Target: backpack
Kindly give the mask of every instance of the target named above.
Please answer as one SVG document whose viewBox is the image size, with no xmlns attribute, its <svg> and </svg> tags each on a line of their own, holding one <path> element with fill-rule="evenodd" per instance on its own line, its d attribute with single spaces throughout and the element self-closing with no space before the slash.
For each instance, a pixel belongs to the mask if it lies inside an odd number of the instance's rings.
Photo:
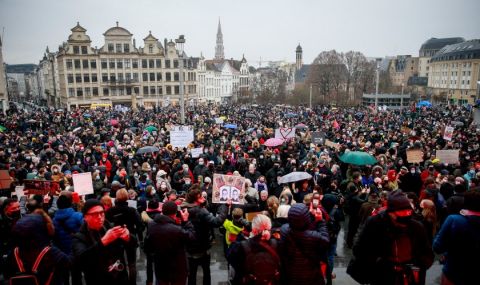
<svg viewBox="0 0 480 285">
<path fill-rule="evenodd" d="M 331 241 L 336 240 L 337 236 L 341 229 L 341 223 L 340 225 L 341 215 L 344 214 L 340 212 L 338 208 L 333 207 L 331 211 L 328 213 L 329 217 L 329 218 L 326 223 L 327 228 L 330 238 Z"/>
<path fill-rule="evenodd" d="M 30 271 L 27 272 L 24 267 L 23 263 L 19 256 L 19 249 L 17 246 L 14 250 L 14 255 L 19 271 L 17 274 L 9 279 L 9 285 L 41 285 L 37 277 L 37 269 L 45 254 L 50 250 L 50 246 L 47 246 L 40 252 L 35 261 L 35 262 Z M 52 271 L 49 276 L 47 280 L 43 285 L 49 285 L 52 279 L 54 271 Z"/>
<path fill-rule="evenodd" d="M 280 278 L 280 258 L 273 248 L 267 243 L 263 241 L 259 241 L 258 245 L 261 249 L 254 251 L 253 252 L 251 243 L 248 240 L 240 242 L 245 254 L 245 270 L 242 284 L 263 285 L 270 285 L 279 284 Z"/>
</svg>

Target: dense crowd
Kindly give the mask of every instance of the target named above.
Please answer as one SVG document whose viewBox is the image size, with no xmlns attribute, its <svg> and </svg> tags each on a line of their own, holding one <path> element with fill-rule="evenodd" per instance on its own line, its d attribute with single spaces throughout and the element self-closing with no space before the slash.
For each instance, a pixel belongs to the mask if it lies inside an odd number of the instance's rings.
<svg viewBox="0 0 480 285">
<path fill-rule="evenodd" d="M 146 256 L 147 284 L 196 284 L 198 267 L 202 268 L 204 285 L 211 283 L 210 254 L 215 229 L 220 228 L 231 284 L 332 284 L 338 234 L 345 223 L 345 243 L 354 252 L 346 273 L 362 284 L 424 284 L 426 272 L 434 261 L 434 251 L 443 265 L 442 284 L 474 284 L 476 260 L 480 254 L 480 129 L 472 121 L 472 108 L 449 106 L 378 111 L 373 108 L 339 108 L 318 105 L 314 109 L 276 105 L 207 105 L 189 107 L 186 111 L 186 124 L 194 128 L 194 141 L 186 148 L 176 148 L 170 142 L 170 130 L 180 122 L 178 109 L 173 106 L 149 110 L 46 110 L 33 107 L 12 111 L 0 118 L 0 170 L 8 170 L 10 187 L 1 190 L 0 251 L 3 280 L 14 282 L 37 279 L 42 284 L 137 284 L 137 249 L 143 250 Z M 212 203 L 213 174 L 245 176 L 244 204 L 237 204 L 228 199 L 222 204 Z M 22 194 L 14 189 L 33 180 L 58 182 L 58 190 L 42 195 L 28 189 Z M 80 196 L 74 187 L 72 174 L 91 172 L 94 194 Z M 264 146 L 278 128 L 295 128 L 295 135 L 276 146 Z M 376 159 L 374 164 L 342 162 L 342 155 L 354 151 L 364 152 Z M 458 150 L 458 164 L 445 164 L 436 157 L 437 150 Z M 296 172 L 307 172 L 312 178 L 283 183 L 281 177 Z M 409 163 L 406 155 L 409 150 L 422 150 L 421 162 Z M 455 127 L 451 139 L 443 137 L 448 126 Z M 203 148 L 203 154 L 194 158 L 190 152 L 195 148 Z M 320 144 L 311 143 L 314 132 L 322 137 Z"/>
</svg>

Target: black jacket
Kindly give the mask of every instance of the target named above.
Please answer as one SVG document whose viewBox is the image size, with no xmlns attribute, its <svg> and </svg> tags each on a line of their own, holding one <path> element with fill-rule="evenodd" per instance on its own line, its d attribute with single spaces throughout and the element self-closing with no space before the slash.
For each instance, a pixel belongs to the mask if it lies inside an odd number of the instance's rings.
<svg viewBox="0 0 480 285">
<path fill-rule="evenodd" d="M 371 269 L 370 275 L 372 279 L 371 284 L 379 284 L 386 285 L 393 284 L 391 280 L 395 274 L 393 271 L 395 257 L 395 252 L 402 254 L 402 248 L 398 248 L 396 241 L 402 233 L 399 227 L 394 226 L 387 212 L 383 211 L 367 220 L 363 229 L 360 233 L 356 242 L 353 248 L 353 253 L 356 258 L 365 264 L 365 267 Z M 433 252 L 424 227 L 420 222 L 413 219 L 408 222 L 407 227 L 404 232 L 410 240 L 411 248 L 411 260 L 408 262 L 420 267 L 420 284 L 424 284 L 425 280 L 425 272 L 433 264 Z"/>
<path fill-rule="evenodd" d="M 89 230 L 85 222 L 80 229 L 80 231 L 73 236 L 73 242 L 72 249 L 76 262 L 84 274 L 85 280 L 87 285 L 96 284 L 128 284 L 128 276 L 126 270 L 127 267 L 124 256 L 127 248 L 136 246 L 136 241 L 131 234 L 129 243 L 127 243 L 121 240 L 117 240 L 109 245 L 105 246 L 101 243 L 101 239 L 110 227 L 109 223 L 105 223 L 104 227 L 98 232 Z M 108 272 L 109 266 L 113 265 L 118 259 L 125 267 L 123 271 L 116 271 Z"/>
<path fill-rule="evenodd" d="M 195 239 L 195 232 L 192 224 L 189 220 L 181 226 L 177 225 L 171 217 L 163 215 L 157 215 L 153 222 L 149 222 L 145 245 L 145 252 L 150 253 L 154 255 L 155 273 L 156 279 L 159 280 L 172 282 L 172 284 L 184 284 L 188 274 L 188 267 L 186 251 L 186 245 Z"/>
<path fill-rule="evenodd" d="M 136 209 L 129 207 L 127 202 L 116 202 L 115 206 L 109 209 L 105 214 L 108 221 L 116 226 L 119 225 L 126 225 L 130 233 L 135 236 L 137 234 L 142 232 L 144 228 L 141 218 Z"/>
</svg>

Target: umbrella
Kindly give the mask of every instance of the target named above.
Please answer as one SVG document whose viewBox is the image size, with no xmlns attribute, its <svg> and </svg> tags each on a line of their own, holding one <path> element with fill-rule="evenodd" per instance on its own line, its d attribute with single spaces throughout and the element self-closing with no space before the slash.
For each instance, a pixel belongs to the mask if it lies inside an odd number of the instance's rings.
<svg viewBox="0 0 480 285">
<path fill-rule="evenodd" d="M 236 129 L 237 127 L 237 125 L 235 124 L 227 124 L 223 125 L 224 128 L 231 129 Z"/>
<path fill-rule="evenodd" d="M 428 101 L 420 101 L 417 105 L 417 107 L 430 107 L 433 105 Z"/>
<path fill-rule="evenodd" d="M 457 126 L 462 127 L 464 126 L 464 123 L 460 121 L 451 121 L 451 123 L 453 126 Z"/>
<path fill-rule="evenodd" d="M 301 123 L 299 124 L 298 124 L 294 127 L 301 130 L 309 129 L 308 128 L 305 124 Z"/>
<path fill-rule="evenodd" d="M 1 125 L 0 126 L 0 132 L 3 132 L 7 130 L 7 128 L 5 126 Z"/>
<path fill-rule="evenodd" d="M 83 114 L 83 117 L 86 118 L 90 118 L 91 116 L 91 114 L 87 113 Z"/>
<path fill-rule="evenodd" d="M 246 114 L 246 117 L 249 118 L 256 118 L 256 115 L 252 114 Z"/>
<path fill-rule="evenodd" d="M 256 128 L 250 128 L 245 131 L 248 133 L 253 132 L 255 129 Z"/>
<path fill-rule="evenodd" d="M 286 113 L 285 116 L 287 118 L 291 118 L 299 116 L 297 115 L 299 114 L 291 113 Z"/>
<path fill-rule="evenodd" d="M 80 127 L 78 127 L 74 129 L 73 132 L 74 133 L 79 131 L 83 128 Z"/>
<path fill-rule="evenodd" d="M 36 123 L 36 120 L 32 119 L 31 119 L 26 122 L 28 123 Z"/>
<path fill-rule="evenodd" d="M 266 141 L 265 141 L 264 145 L 268 147 L 273 147 L 278 146 L 283 144 L 284 140 L 280 138 L 271 138 Z"/>
<path fill-rule="evenodd" d="M 368 153 L 359 151 L 352 151 L 348 152 L 345 152 L 340 158 L 341 161 L 345 163 L 353 164 L 358 165 L 372 165 L 376 163 L 377 163 L 377 161 L 373 156 Z"/>
<path fill-rule="evenodd" d="M 137 150 L 136 154 L 140 154 L 149 153 L 158 152 L 159 150 L 159 148 L 154 146 L 147 146 L 143 147 Z"/>
<path fill-rule="evenodd" d="M 151 125 L 149 126 L 148 126 L 144 129 L 151 133 L 154 131 L 158 131 L 156 127 Z"/>
<path fill-rule="evenodd" d="M 288 174 L 281 177 L 280 177 L 278 182 L 281 184 L 283 183 L 287 183 L 299 181 L 304 180 L 311 179 L 312 177 L 309 173 L 305 172 L 292 172 Z"/>
</svg>

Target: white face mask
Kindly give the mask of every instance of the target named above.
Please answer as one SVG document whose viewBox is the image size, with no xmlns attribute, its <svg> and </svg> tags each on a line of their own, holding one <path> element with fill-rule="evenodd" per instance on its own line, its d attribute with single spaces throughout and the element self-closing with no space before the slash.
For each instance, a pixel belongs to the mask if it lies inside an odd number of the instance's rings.
<svg viewBox="0 0 480 285">
<path fill-rule="evenodd" d="M 415 170 L 411 170 L 411 174 L 415 174 L 417 172 Z"/>
<path fill-rule="evenodd" d="M 165 185 L 161 185 L 160 188 L 162 189 L 166 189 L 168 187 Z"/>
</svg>

